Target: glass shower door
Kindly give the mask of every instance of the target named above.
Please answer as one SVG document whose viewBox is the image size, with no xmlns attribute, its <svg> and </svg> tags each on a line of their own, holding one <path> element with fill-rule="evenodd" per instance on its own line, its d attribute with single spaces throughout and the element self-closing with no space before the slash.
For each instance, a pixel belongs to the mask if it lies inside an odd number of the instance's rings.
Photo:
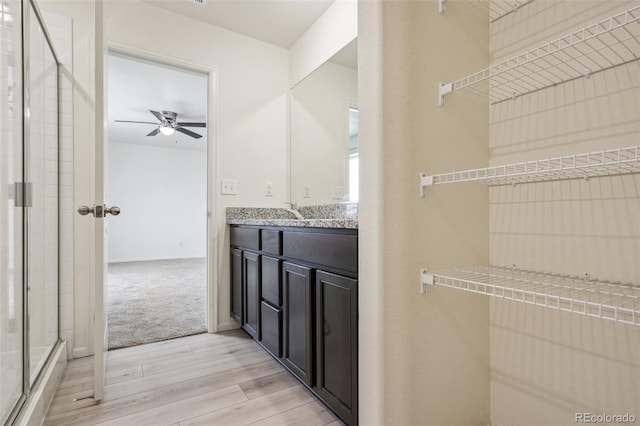
<svg viewBox="0 0 640 426">
<path fill-rule="evenodd" d="M 13 0 L 0 0 L 0 423 L 12 422 L 44 367 L 59 338 L 58 283 L 59 208 L 58 203 L 58 64 L 36 14 L 36 9 L 29 1 Z"/>
<path fill-rule="evenodd" d="M 32 385 L 46 362 L 58 339 L 58 194 L 58 65 L 34 12 L 29 14 L 29 57 L 24 59 L 28 62 L 29 113 L 27 118 L 28 130 L 26 148 L 26 173 L 30 197 L 27 210 L 27 267 L 29 351 L 29 364 L 30 384 Z"/>
<path fill-rule="evenodd" d="M 4 423 L 23 394 L 23 324 L 23 210 L 22 206 L 23 185 L 22 103 L 21 4 L 19 0 L 10 1 L 2 0 L 0 4 L 0 196 L 0 423 Z"/>
</svg>

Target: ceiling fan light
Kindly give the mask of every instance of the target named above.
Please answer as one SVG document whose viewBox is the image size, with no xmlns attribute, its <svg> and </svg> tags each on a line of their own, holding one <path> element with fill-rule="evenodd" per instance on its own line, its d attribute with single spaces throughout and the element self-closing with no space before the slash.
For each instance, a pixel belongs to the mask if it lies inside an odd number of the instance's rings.
<svg viewBox="0 0 640 426">
<path fill-rule="evenodd" d="M 162 134 L 165 135 L 170 136 L 174 134 L 176 129 L 169 125 L 161 125 L 159 129 Z"/>
</svg>

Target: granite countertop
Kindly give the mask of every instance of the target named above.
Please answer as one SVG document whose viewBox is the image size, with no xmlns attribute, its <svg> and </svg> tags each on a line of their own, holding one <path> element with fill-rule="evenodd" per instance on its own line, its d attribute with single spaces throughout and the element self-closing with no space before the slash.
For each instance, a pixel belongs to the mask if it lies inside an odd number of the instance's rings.
<svg viewBox="0 0 640 426">
<path fill-rule="evenodd" d="M 240 207 L 230 207 L 226 209 L 227 224 L 296 227 L 333 228 L 346 229 L 358 229 L 357 203 L 340 203 L 327 205 L 301 207 L 297 210 L 282 208 L 262 208 Z"/>
</svg>

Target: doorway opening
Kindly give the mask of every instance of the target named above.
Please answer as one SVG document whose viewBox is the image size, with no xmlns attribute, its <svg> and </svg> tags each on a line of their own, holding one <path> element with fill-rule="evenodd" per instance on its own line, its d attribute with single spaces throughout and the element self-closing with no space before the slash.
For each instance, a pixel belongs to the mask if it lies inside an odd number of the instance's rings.
<svg viewBox="0 0 640 426">
<path fill-rule="evenodd" d="M 207 332 L 207 98 L 208 75 L 190 70 L 110 51 L 108 59 L 108 131 L 106 181 L 106 191 L 110 200 L 122 209 L 118 218 L 109 222 L 107 259 L 108 265 L 107 279 L 108 345 L 110 350 Z"/>
</svg>

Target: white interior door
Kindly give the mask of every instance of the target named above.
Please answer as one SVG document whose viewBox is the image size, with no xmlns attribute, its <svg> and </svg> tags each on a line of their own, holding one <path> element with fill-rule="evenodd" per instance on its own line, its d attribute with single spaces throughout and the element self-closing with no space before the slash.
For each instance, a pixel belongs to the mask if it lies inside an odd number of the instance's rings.
<svg viewBox="0 0 640 426">
<path fill-rule="evenodd" d="M 105 192 L 106 130 L 107 74 L 106 70 L 107 62 L 107 46 L 103 20 L 103 0 L 96 0 L 95 5 L 95 104 L 95 113 L 94 118 L 95 134 L 94 153 L 93 158 L 94 202 L 93 206 L 81 206 L 77 209 L 79 214 L 93 216 L 93 243 L 91 260 L 93 284 L 93 334 L 94 372 L 94 400 L 98 401 L 103 399 L 104 391 L 108 329 L 106 304 L 107 300 L 107 266 L 106 239 L 108 214 L 117 215 L 120 210 L 116 207 L 107 208 Z"/>
<path fill-rule="evenodd" d="M 107 45 L 104 25 L 102 0 L 96 0 L 95 21 L 96 38 L 95 49 L 95 86 L 96 94 L 95 123 L 96 129 L 95 136 L 95 204 L 94 208 L 95 224 L 95 289 L 94 298 L 95 302 L 94 315 L 94 399 L 98 401 L 103 399 L 107 353 L 108 324 L 107 317 L 107 266 L 106 239 L 108 213 L 112 210 L 106 207 L 105 186 L 106 137 L 107 67 Z"/>
</svg>

